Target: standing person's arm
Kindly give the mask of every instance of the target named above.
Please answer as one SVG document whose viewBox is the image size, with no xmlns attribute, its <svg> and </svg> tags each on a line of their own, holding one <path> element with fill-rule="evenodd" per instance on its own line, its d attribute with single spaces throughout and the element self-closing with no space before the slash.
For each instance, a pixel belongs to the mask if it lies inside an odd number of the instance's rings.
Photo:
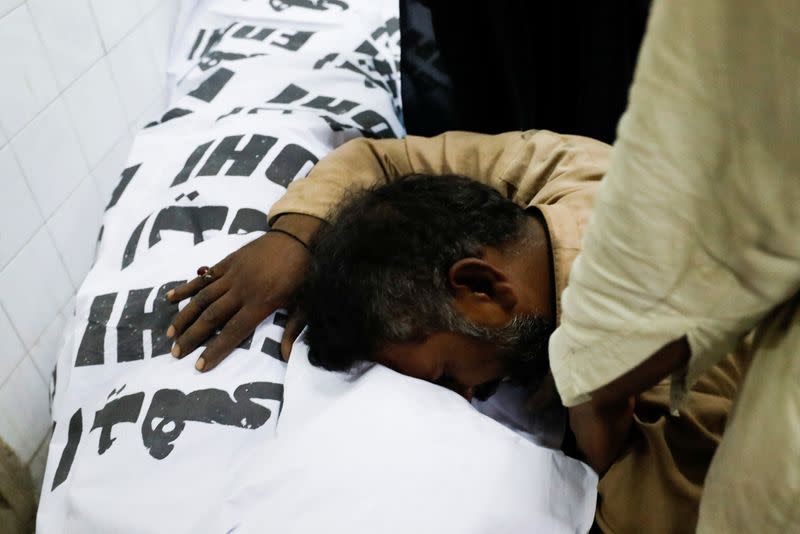
<svg viewBox="0 0 800 534">
<path fill-rule="evenodd" d="M 562 323 L 550 341 L 551 366 L 564 404 L 571 407 L 590 401 L 595 408 L 621 402 L 626 396 L 641 392 L 672 372 L 676 399 L 774 307 L 800 288 L 800 243 L 795 232 L 800 225 L 800 153 L 796 146 L 800 116 L 796 89 L 800 81 L 796 50 L 800 40 L 791 20 L 800 13 L 796 3 L 756 4 L 742 0 L 709 1 L 669 0 L 655 3 L 640 59 L 628 110 L 622 120 L 609 172 L 600 189 L 594 216 L 562 300 Z M 578 439 L 592 440 L 591 433 L 576 427 Z"/>
</svg>

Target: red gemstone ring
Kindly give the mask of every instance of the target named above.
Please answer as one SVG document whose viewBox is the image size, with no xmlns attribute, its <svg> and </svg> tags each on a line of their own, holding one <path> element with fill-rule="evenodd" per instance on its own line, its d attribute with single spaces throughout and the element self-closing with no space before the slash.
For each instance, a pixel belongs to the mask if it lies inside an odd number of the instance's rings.
<svg viewBox="0 0 800 534">
<path fill-rule="evenodd" d="M 207 266 L 202 266 L 197 269 L 197 275 L 207 281 L 213 280 L 214 278 L 213 274 L 211 272 L 210 268 Z"/>
</svg>

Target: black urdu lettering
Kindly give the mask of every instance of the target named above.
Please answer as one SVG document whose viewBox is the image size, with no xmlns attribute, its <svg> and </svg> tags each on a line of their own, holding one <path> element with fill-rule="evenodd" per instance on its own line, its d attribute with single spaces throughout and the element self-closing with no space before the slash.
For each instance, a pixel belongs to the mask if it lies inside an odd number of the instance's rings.
<svg viewBox="0 0 800 534">
<path fill-rule="evenodd" d="M 126 188 L 141 166 L 142 164 L 141 163 L 128 167 L 122 171 L 120 180 L 112 192 L 111 198 L 105 209 L 105 211 L 116 205 Z"/>
<path fill-rule="evenodd" d="M 133 261 L 135 259 L 136 251 L 142 233 L 145 225 L 149 218 L 149 216 L 138 224 L 130 236 L 123 253 L 121 268 L 123 270 L 129 266 Z"/>
<path fill-rule="evenodd" d="M 337 115 L 342 115 L 348 113 L 359 105 L 359 103 L 344 99 L 337 99 L 332 97 L 322 96 L 318 96 L 303 104 L 304 107 L 321 110 Z M 334 104 L 335 100 L 339 100 L 338 102 Z"/>
<path fill-rule="evenodd" d="M 234 392 L 233 401 L 227 392 L 217 389 L 206 389 L 194 391 L 187 394 L 175 389 L 162 389 L 155 393 L 141 428 L 143 443 L 152 457 L 160 460 L 166 458 L 174 448 L 174 442 L 182 433 L 188 421 L 218 424 L 246 429 L 260 428 L 271 416 L 272 410 L 252 401 L 252 399 L 274 400 L 280 403 L 283 398 L 283 384 L 268 382 L 257 382 L 240 385 Z"/>
<path fill-rule="evenodd" d="M 228 234 L 236 234 L 240 235 L 260 231 L 266 231 L 270 228 L 267 222 L 267 214 L 257 210 L 249 208 L 243 208 L 238 210 L 228 231 Z"/>
<path fill-rule="evenodd" d="M 203 233 L 210 230 L 222 230 L 228 213 L 228 208 L 224 206 L 170 206 L 161 210 L 156 216 L 151 229 L 147 246 L 151 248 L 160 242 L 164 231 L 174 231 L 192 233 L 193 241 L 196 245 L 204 240 Z"/>
<path fill-rule="evenodd" d="M 288 104 L 301 99 L 309 94 L 305 89 L 294 84 L 290 83 L 287 87 L 282 90 L 279 94 L 266 103 L 283 104 Z"/>
<path fill-rule="evenodd" d="M 145 311 L 145 304 L 153 289 L 149 288 L 130 290 L 123 311 L 117 326 L 117 362 L 124 362 L 140 360 L 144 358 L 144 351 L 143 346 L 144 338 L 143 334 L 145 330 L 150 330 L 151 356 L 156 357 L 169 353 L 172 345 L 172 340 L 166 337 L 166 331 L 173 317 L 178 311 L 178 304 L 166 301 L 165 296 L 168 291 L 186 282 L 184 281 L 173 281 L 165 284 L 158 288 L 157 293 L 153 301 L 153 309 L 150 313 Z"/>
<path fill-rule="evenodd" d="M 372 110 L 365 110 L 351 117 L 360 127 L 366 137 L 379 138 L 393 138 L 397 136 L 387 121 L 378 113 Z"/>
<path fill-rule="evenodd" d="M 254 40 L 263 42 L 267 37 L 275 31 L 274 29 L 264 27 L 256 28 L 255 26 L 249 25 L 242 25 L 232 36 L 233 38 Z M 252 33 L 256 31 L 257 28 L 258 30 L 255 34 Z"/>
<path fill-rule="evenodd" d="M 171 187 L 178 185 L 187 181 L 196 165 L 197 165 L 214 141 L 210 141 L 195 148 L 189 156 L 180 172 L 176 176 L 171 184 Z"/>
<path fill-rule="evenodd" d="M 266 170 L 266 177 L 271 181 L 283 187 L 287 187 L 289 183 L 296 179 L 303 170 L 308 171 L 319 160 L 310 151 L 296 144 L 287 144 L 281 151 Z"/>
<path fill-rule="evenodd" d="M 153 121 L 147 124 L 144 128 L 150 128 L 167 122 L 174 119 L 179 118 L 192 113 L 192 111 L 187 109 L 181 108 L 172 108 L 162 115 L 160 120 Z"/>
<path fill-rule="evenodd" d="M 199 172 L 197 176 L 214 176 L 220 173 L 224 164 L 229 161 L 233 162 L 225 175 L 230 176 L 250 176 L 260 162 L 277 141 L 275 137 L 253 134 L 245 146 L 240 150 L 235 149 L 243 138 L 243 135 L 225 137 L 215 148 Z"/>
<path fill-rule="evenodd" d="M 142 406 L 144 398 L 144 392 L 138 392 L 114 399 L 106 403 L 106 405 L 95 413 L 93 424 L 89 431 L 91 432 L 98 428 L 101 430 L 98 445 L 98 454 L 103 455 L 112 445 L 117 438 L 110 436 L 114 425 L 122 423 L 135 423 L 139 416 Z"/>
<path fill-rule="evenodd" d="M 108 322 L 118 293 L 110 293 L 95 296 L 91 304 L 86 328 L 82 337 L 75 359 L 75 367 L 98 365 L 104 364 L 104 342 Z"/>
<path fill-rule="evenodd" d="M 315 33 L 308 31 L 297 31 L 293 33 L 281 32 L 278 36 L 285 38 L 284 42 L 273 41 L 273 45 L 293 52 L 298 51 L 310 38 Z"/>
<path fill-rule="evenodd" d="M 77 452 L 78 447 L 80 443 L 83 429 L 82 412 L 79 408 L 72 416 L 68 424 L 68 430 L 67 441 L 56 468 L 51 488 L 51 492 L 54 490 L 66 480 L 69 474 Z"/>
</svg>

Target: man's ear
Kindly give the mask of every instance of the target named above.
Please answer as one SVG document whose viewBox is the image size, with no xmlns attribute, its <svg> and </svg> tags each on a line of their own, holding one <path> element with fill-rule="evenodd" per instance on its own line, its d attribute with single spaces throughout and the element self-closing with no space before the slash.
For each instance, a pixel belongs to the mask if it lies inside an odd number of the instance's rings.
<svg viewBox="0 0 800 534">
<path fill-rule="evenodd" d="M 516 291 L 506 275 L 490 263 L 483 259 L 471 257 L 462 259 L 453 264 L 448 272 L 448 279 L 454 298 L 454 307 L 461 313 L 476 323 L 486 326 L 500 326 L 506 324 L 513 316 L 512 312 L 518 301 Z"/>
</svg>

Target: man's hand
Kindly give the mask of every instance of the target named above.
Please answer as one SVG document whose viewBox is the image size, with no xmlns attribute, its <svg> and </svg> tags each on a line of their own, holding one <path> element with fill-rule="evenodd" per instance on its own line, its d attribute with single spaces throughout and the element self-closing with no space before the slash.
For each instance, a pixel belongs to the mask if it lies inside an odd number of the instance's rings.
<svg viewBox="0 0 800 534">
<path fill-rule="evenodd" d="M 219 330 L 219 335 L 212 339 L 194 366 L 202 372 L 212 369 L 240 344 L 267 317 L 277 309 L 289 306 L 298 288 L 304 280 L 310 261 L 309 251 L 302 244 L 291 237 L 277 232 L 268 232 L 225 258 L 210 269 L 211 280 L 199 276 L 167 293 L 168 301 L 177 302 L 192 297 L 191 301 L 177 315 L 167 331 L 168 337 L 176 339 L 172 354 L 181 359 L 206 341 Z M 281 217 L 273 226 L 291 233 L 307 243 L 323 223 L 317 218 L 289 213 Z M 288 318 L 281 344 L 281 352 L 284 359 L 288 359 L 292 344 L 304 326 L 303 321 L 295 313 Z"/>
</svg>

